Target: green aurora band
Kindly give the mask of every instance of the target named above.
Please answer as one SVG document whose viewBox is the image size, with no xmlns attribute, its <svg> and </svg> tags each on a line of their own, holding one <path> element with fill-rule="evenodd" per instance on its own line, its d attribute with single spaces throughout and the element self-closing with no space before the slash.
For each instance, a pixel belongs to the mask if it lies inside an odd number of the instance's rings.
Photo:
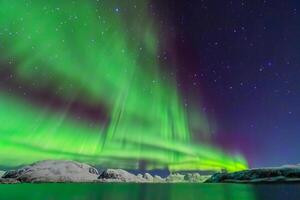
<svg viewBox="0 0 300 200">
<path fill-rule="evenodd" d="M 33 103 L 23 96 L 12 93 L 6 89 L 0 89 L 0 163 L 10 166 L 29 163 L 44 159 L 70 159 L 88 162 L 92 164 L 128 168 L 138 168 L 141 161 L 146 162 L 146 168 L 167 168 L 171 170 L 208 169 L 226 169 L 233 171 L 247 168 L 247 161 L 240 155 L 228 155 L 214 147 L 193 142 L 193 137 L 190 133 L 187 115 L 176 87 L 176 78 L 170 77 L 159 68 L 160 64 L 157 57 L 158 51 L 158 38 L 155 32 L 155 24 L 147 14 L 147 5 L 145 1 L 136 1 L 129 6 L 123 1 L 84 1 L 77 0 L 69 1 L 53 0 L 49 1 L 31 0 L 0 0 L 0 70 L 6 68 L 13 72 L 13 79 L 36 91 L 49 91 L 67 102 L 79 101 L 85 104 L 104 107 L 109 118 L 108 122 L 91 124 L 88 120 L 76 118 L 70 114 L 68 105 L 62 110 L 55 110 L 48 106 Z M 206 131 L 206 117 L 200 113 L 199 122 L 202 133 Z M 116 7 L 126 10 L 127 12 L 117 12 Z"/>
</svg>

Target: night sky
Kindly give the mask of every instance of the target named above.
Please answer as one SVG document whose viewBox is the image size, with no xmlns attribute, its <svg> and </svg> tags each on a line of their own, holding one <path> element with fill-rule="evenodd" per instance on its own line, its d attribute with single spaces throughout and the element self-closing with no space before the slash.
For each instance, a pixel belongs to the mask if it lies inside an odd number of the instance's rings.
<svg viewBox="0 0 300 200">
<path fill-rule="evenodd" d="M 47 1 L 42 2 L 37 0 L 9 1 L 0 1 L 0 104 L 1 136 L 0 161 L 4 163 L 13 160 L 6 152 L 12 149 L 15 160 L 9 164 L 15 165 L 47 158 L 56 158 L 61 154 L 66 158 L 98 161 L 94 157 L 108 156 L 110 164 L 121 164 L 117 167 L 129 166 L 115 162 L 115 157 L 138 161 L 132 168 L 137 168 L 140 160 L 146 159 L 157 162 L 163 167 L 178 163 L 190 162 L 190 156 L 195 161 L 191 166 L 203 169 L 210 167 L 244 169 L 243 155 L 251 167 L 274 166 L 299 163 L 300 99 L 300 22 L 300 2 L 295 0 L 256 1 L 184 0 L 103 1 L 99 0 Z M 216 167 L 206 163 L 215 163 Z"/>
<path fill-rule="evenodd" d="M 222 146 L 230 150 L 244 152 L 251 166 L 274 166 L 289 163 L 299 163 L 299 149 L 300 89 L 300 59 L 299 55 L 300 49 L 300 24 L 299 17 L 300 3 L 296 1 L 235 1 L 203 0 L 175 1 L 156 1 L 151 9 L 153 14 L 159 18 L 159 25 L 164 31 L 164 38 L 169 38 L 163 58 L 177 64 L 176 72 L 180 78 L 178 86 L 185 95 L 185 106 L 189 107 L 189 101 L 196 96 L 203 101 L 202 108 L 210 116 L 216 120 L 217 130 L 212 131 L 214 140 Z"/>
</svg>

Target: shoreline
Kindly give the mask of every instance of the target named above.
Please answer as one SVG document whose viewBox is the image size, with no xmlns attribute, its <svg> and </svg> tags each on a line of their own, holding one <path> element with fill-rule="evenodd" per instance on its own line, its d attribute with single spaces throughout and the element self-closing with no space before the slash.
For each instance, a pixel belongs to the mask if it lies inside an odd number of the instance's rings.
<svg viewBox="0 0 300 200">
<path fill-rule="evenodd" d="M 107 183 L 111 184 L 118 183 L 147 184 L 188 184 L 203 183 L 207 184 L 218 183 L 253 184 L 263 184 L 286 183 L 292 184 L 296 183 L 300 183 L 300 165 L 286 165 L 281 167 L 257 168 L 234 172 L 218 172 L 211 175 L 202 175 L 196 172 L 176 173 L 171 173 L 164 177 L 146 172 L 142 174 L 134 174 L 122 169 L 97 169 L 87 164 L 74 161 L 56 160 L 44 160 L 28 165 L 15 170 L 3 171 L 0 170 L 0 184 L 12 184 L 35 183 L 41 184 L 52 183 L 64 183 L 68 184 L 73 183 L 84 184 L 82 183 L 93 184 L 103 184 Z"/>
</svg>

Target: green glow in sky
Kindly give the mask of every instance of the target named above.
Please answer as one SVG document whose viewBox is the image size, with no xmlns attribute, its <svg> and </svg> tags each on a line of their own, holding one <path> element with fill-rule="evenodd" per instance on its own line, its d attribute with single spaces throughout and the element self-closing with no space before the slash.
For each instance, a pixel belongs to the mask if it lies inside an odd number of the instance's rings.
<svg viewBox="0 0 300 200">
<path fill-rule="evenodd" d="M 160 70 L 160 64 L 157 59 L 159 42 L 155 29 L 154 21 L 147 14 L 147 4 L 143 1 L 128 4 L 116 1 L 76 1 L 0 0 L 0 69 L 7 68 L 13 72 L 12 80 L 34 91 L 47 91 L 70 103 L 76 100 L 88 105 L 99 105 L 107 110 L 108 122 L 92 123 L 85 119 L 78 119 L 70 113 L 68 105 L 62 110 L 55 110 L 49 106 L 28 101 L 25 95 L 12 94 L 7 88 L 0 89 L 0 162 L 7 165 L 24 164 L 43 159 L 73 159 L 106 166 L 137 168 L 140 160 L 147 161 L 147 168 L 194 169 L 215 169 L 226 168 L 230 170 L 238 170 L 248 167 L 242 156 L 230 156 L 211 146 L 197 143 L 190 132 L 185 110 L 182 104 L 180 95 L 176 88 L 176 77 L 169 76 Z M 206 119 L 201 112 L 199 124 L 202 124 L 202 132 L 206 131 Z"/>
</svg>

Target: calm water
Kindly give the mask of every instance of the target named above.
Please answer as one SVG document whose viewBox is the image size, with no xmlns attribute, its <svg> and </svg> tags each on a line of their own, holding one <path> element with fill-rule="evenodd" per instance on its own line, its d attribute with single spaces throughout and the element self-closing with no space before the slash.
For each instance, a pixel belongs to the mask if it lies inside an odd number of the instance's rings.
<svg viewBox="0 0 300 200">
<path fill-rule="evenodd" d="M 18 184 L 16 185 L 0 185 L 0 200 L 15 200 L 19 199 L 26 200 L 90 200 L 155 200 L 159 199 L 164 200 L 243 200 L 259 200 L 263 199 L 270 200 L 289 200 L 291 199 L 300 200 L 300 184 L 272 185 L 249 185 L 227 184 Z"/>
</svg>

